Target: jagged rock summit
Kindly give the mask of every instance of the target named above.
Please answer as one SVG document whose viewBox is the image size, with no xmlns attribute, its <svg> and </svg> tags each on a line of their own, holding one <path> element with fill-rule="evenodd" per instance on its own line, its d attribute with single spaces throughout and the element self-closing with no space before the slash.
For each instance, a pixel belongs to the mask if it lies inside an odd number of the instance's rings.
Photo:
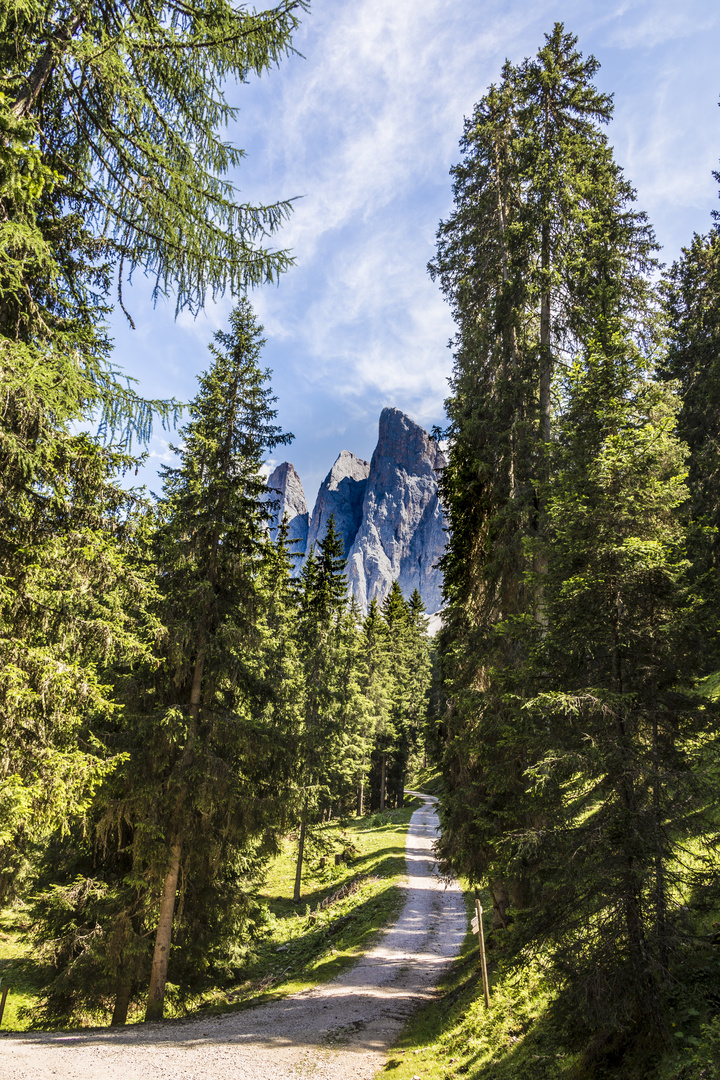
<svg viewBox="0 0 720 1080">
<path fill-rule="evenodd" d="M 437 495 L 438 475 L 446 463 L 439 447 L 426 431 L 399 409 L 385 408 L 380 416 L 378 443 L 370 463 L 343 449 L 321 486 L 309 524 L 305 496 L 300 479 L 291 463 L 282 463 L 269 477 L 268 486 L 277 490 L 280 503 L 275 528 L 283 516 L 288 521 L 290 536 L 299 540 L 295 551 L 308 551 L 323 538 L 332 513 L 345 546 L 349 587 L 364 612 L 374 597 L 382 601 L 396 579 L 407 598 L 417 587 L 428 611 L 435 612 L 442 606 L 442 577 L 436 565 L 445 548 L 444 514 Z"/>
<path fill-rule="evenodd" d="M 446 463 L 439 447 L 426 431 L 398 409 L 385 408 L 380 415 L 378 443 L 372 458 L 363 507 L 362 521 L 349 555 L 347 569 L 351 591 L 364 611 L 375 596 L 380 602 L 387 594 L 393 581 L 397 580 L 406 598 L 418 588 L 428 611 L 433 612 L 442 606 L 442 578 L 436 565 L 445 548 L 444 514 L 437 495 L 438 475 Z"/>
<path fill-rule="evenodd" d="M 330 516 L 334 514 L 336 529 L 343 540 L 345 556 L 348 556 L 362 521 L 363 503 L 370 468 L 370 464 L 347 450 L 342 450 L 320 488 L 310 522 L 308 534 L 308 551 L 324 538 Z"/>
<path fill-rule="evenodd" d="M 291 542 L 291 552 L 303 555 L 307 549 L 309 515 L 303 485 L 293 465 L 288 462 L 282 462 L 270 475 L 267 481 L 270 497 L 278 502 L 277 512 L 270 524 L 271 532 L 274 538 L 281 521 L 286 520 L 288 527 L 288 538 Z M 295 566 L 297 573 L 301 560 L 297 560 Z"/>
</svg>

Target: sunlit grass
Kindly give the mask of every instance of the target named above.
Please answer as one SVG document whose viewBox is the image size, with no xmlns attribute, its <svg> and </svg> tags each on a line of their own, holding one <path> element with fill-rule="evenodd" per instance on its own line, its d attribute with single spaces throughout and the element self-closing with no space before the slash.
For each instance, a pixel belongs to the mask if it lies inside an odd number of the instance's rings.
<svg viewBox="0 0 720 1080">
<path fill-rule="evenodd" d="M 23 1011 L 33 1008 L 37 1001 L 42 987 L 39 965 L 33 960 L 29 943 L 25 940 L 23 932 L 27 927 L 25 910 L 21 908 L 14 908 L 0 913 L 0 990 L 7 985 L 9 989 L 1 1025 L 1 1030 L 24 1030 L 30 1023 Z"/>
<path fill-rule="evenodd" d="M 327 824 L 319 832 L 314 852 L 306 862 L 300 903 L 292 902 L 297 850 L 297 837 L 287 837 L 280 856 L 271 864 L 259 899 L 267 903 L 270 915 L 270 930 L 244 971 L 245 979 L 234 988 L 220 987 L 204 995 L 197 1005 L 201 1008 L 219 1010 L 242 1007 L 260 999 L 282 997 L 329 980 L 351 965 L 370 945 L 380 929 L 398 913 L 404 896 L 399 886 L 405 875 L 405 836 L 410 816 L 419 803 L 409 799 L 410 805 L 404 809 Z M 323 902 L 348 885 L 353 885 L 353 893 L 324 907 Z M 334 854 L 350 850 L 352 854 L 348 861 L 335 865 Z"/>
<path fill-rule="evenodd" d="M 398 913 L 403 897 L 400 885 L 405 876 L 405 838 L 408 822 L 419 800 L 408 799 L 406 808 L 375 815 L 327 823 L 317 831 L 305 862 L 300 903 L 292 902 L 298 838 L 287 836 L 279 856 L 270 864 L 258 899 L 268 908 L 268 931 L 255 945 L 238 983 L 218 985 L 189 1000 L 175 987 L 168 985 L 166 1016 L 183 1016 L 198 1009 L 220 1011 L 245 1007 L 255 1001 L 281 997 L 331 979 L 354 962 L 387 923 Z M 10 987 L 1 1030 L 26 1030 L 32 1022 L 31 1011 L 43 992 L 43 970 L 32 955 L 31 946 L 22 933 L 28 928 L 23 908 L 7 909 L 0 918 L 0 976 Z M 323 907 L 323 903 L 345 886 L 353 886 L 350 894 Z M 142 1020 L 143 1010 L 136 1004 L 129 1015 L 130 1022 Z M 106 1024 L 109 1018 L 95 1014 L 86 1018 L 88 1024 Z M 347 852 L 347 860 L 335 865 L 335 855 Z"/>
<path fill-rule="evenodd" d="M 409 789 L 420 791 L 427 794 L 438 796 L 441 794 L 443 787 L 442 773 L 439 767 L 435 765 L 429 765 L 425 768 L 420 770 L 412 777 L 412 781 L 407 784 Z"/>
</svg>

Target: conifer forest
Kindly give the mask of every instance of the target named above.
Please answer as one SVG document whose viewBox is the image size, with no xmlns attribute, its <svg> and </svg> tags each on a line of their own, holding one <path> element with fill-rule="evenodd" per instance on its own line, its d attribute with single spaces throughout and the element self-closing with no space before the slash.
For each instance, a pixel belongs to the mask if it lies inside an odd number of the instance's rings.
<svg viewBox="0 0 720 1080">
<path fill-rule="evenodd" d="M 448 524 L 441 631 L 432 638 L 420 593 L 404 596 L 397 582 L 364 611 L 349 597 L 345 548 L 332 520 L 321 542 L 306 554 L 271 522 L 277 508 L 265 462 L 294 437 L 281 426 L 251 289 L 281 280 L 294 255 L 277 244 L 292 202 L 244 203 L 227 177 L 244 153 L 222 135 L 235 110 L 224 91 L 288 62 L 300 21 L 313 18 L 306 0 L 283 0 L 265 12 L 223 1 L 1 0 L 0 150 L 0 903 L 37 983 L 21 1027 L 44 1030 L 156 1021 L 195 1008 L 203 996 L 246 983 L 271 921 L 263 886 L 280 856 L 287 860 L 293 916 L 306 912 L 310 864 L 329 874 L 331 830 L 391 821 L 427 775 L 439 800 L 438 867 L 485 903 L 488 957 L 496 987 L 531 1003 L 507 1044 L 457 1070 L 475 1078 L 720 1080 L 720 213 L 708 207 L 707 232 L 688 236 L 681 257 L 668 266 L 612 146 L 613 98 L 596 87 L 597 62 L 565 25 L 551 26 L 532 57 L 505 65 L 466 118 L 447 213 L 428 269 L 456 323 L 439 489 Z M 212 297 L 232 296 L 230 321 L 207 342 L 194 400 L 148 399 L 125 377 L 108 328 L 110 311 L 130 311 L 122 286 L 134 271 L 181 313 L 197 314 Z M 459 1056 L 470 1046 L 462 1020 L 483 996 L 475 968 L 461 959 L 429 1044 L 455 1029 Z M 153 426 L 174 431 L 173 464 L 162 466 L 160 495 L 132 483 Z M 511 1058 L 541 1012 L 553 1053 Z M 449 1063 L 427 1077 L 456 1077 Z"/>
</svg>

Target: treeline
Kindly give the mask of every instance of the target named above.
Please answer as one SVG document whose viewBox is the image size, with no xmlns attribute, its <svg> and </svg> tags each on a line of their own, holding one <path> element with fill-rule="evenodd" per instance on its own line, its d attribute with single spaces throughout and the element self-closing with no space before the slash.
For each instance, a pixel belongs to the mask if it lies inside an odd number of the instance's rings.
<svg viewBox="0 0 720 1080">
<path fill-rule="evenodd" d="M 454 169 L 454 209 L 439 228 L 436 258 L 430 267 L 453 309 L 458 328 L 448 409 L 449 462 L 441 484 L 452 531 L 443 564 L 447 606 L 439 648 L 442 690 L 437 735 L 444 771 L 442 856 L 449 866 L 492 893 L 496 946 L 520 963 L 538 954 L 556 991 L 556 1016 L 587 1069 L 654 1070 L 659 1056 L 680 1046 L 676 1033 L 717 1015 L 720 959 L 715 929 L 720 908 L 718 715 L 711 692 L 718 667 L 719 596 L 720 242 L 718 226 L 693 241 L 668 271 L 657 265 L 654 234 L 604 135 L 613 101 L 592 84 L 599 64 L 579 53 L 576 40 L 557 24 L 535 57 L 505 68 L 465 123 L 461 161 Z"/>
<path fill-rule="evenodd" d="M 150 277 L 156 298 L 173 292 L 179 309 L 199 310 L 207 297 L 276 278 L 291 262 L 288 253 L 263 246 L 291 208 L 288 203 L 252 206 L 239 202 L 223 175 L 243 153 L 217 134 L 234 113 L 219 87 L 263 73 L 288 53 L 305 0 L 285 0 L 265 13 L 201 0 L 182 5 L 123 3 L 5 4 L 0 27 L 3 90 L 0 96 L 0 497 L 0 903 L 31 903 L 33 932 L 49 978 L 44 1003 L 33 1020 L 52 1025 L 105 1014 L 118 1024 L 143 1005 L 148 1018 L 162 1016 L 168 977 L 180 995 L 237 975 L 249 940 L 265 918 L 255 896 L 264 868 L 285 834 L 298 834 L 298 898 L 304 852 L 322 818 L 402 802 L 406 769 L 421 737 L 431 668 L 425 617 L 419 595 L 406 602 L 397 587 L 364 618 L 348 602 L 343 553 L 333 525 L 296 580 L 286 534 L 269 535 L 274 509 L 262 475 L 265 457 L 291 438 L 275 424 L 274 400 L 260 362 L 262 335 L 247 299 L 239 299 L 226 332 L 218 332 L 177 450 L 177 467 L 166 468 L 159 500 L 122 484 L 138 465 L 132 446 L 147 439 L 153 418 L 169 424 L 179 416 L 178 402 L 142 400 L 114 366 L 106 318 L 134 270 Z"/>
<path fill-rule="evenodd" d="M 90 606 L 112 604 L 100 627 L 89 611 L 83 615 L 85 631 L 115 637 L 112 655 L 74 672 L 75 679 L 93 671 L 104 699 L 85 702 L 69 734 L 74 775 L 63 774 L 66 793 L 75 787 L 73 809 L 46 801 L 43 828 L 29 802 L 22 830 L 16 822 L 2 849 L 7 899 L 29 897 L 36 944 L 50 977 L 36 1021 L 53 1026 L 112 1011 L 111 1023 L 124 1024 L 130 1007 L 146 997 L 145 1018 L 161 1018 L 168 978 L 181 996 L 196 994 L 210 982 L 237 979 L 252 937 L 263 928 L 264 912 L 255 897 L 266 866 L 287 831 L 298 834 L 295 900 L 301 899 L 303 858 L 320 822 L 387 805 L 402 805 L 408 760 L 423 740 L 430 673 L 430 649 L 423 604 L 417 592 L 407 603 L 396 583 L 381 607 L 374 600 L 365 619 L 348 599 L 344 552 L 332 518 L 317 551 L 310 551 L 297 578 L 284 527 L 273 541 L 267 523 L 278 507 L 269 497 L 262 473 L 264 457 L 287 438 L 275 425 L 271 393 L 258 362 L 262 341 L 247 299 L 232 313 L 230 333 L 216 333 L 212 359 L 182 430 L 178 467 L 163 467 L 163 495 L 152 504 L 136 497 L 117 521 L 82 541 L 96 547 L 101 537 L 113 567 L 112 583 L 83 582 L 82 567 L 69 557 L 61 571 L 74 570 L 74 587 Z M 35 746 L 25 743 L 16 764 L 17 794 L 21 797 L 38 758 Z M 45 584 L 44 606 L 58 603 L 53 580 Z M 52 650 L 44 630 L 39 631 L 37 647 Z M 62 735 L 48 730 L 51 752 Z"/>
</svg>

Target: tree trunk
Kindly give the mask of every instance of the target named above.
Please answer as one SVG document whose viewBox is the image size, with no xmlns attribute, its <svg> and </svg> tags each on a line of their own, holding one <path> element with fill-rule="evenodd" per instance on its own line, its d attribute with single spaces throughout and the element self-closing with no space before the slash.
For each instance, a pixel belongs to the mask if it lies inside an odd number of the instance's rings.
<svg viewBox="0 0 720 1080">
<path fill-rule="evenodd" d="M 361 818 L 363 814 L 364 792 L 364 777 L 361 773 L 357 794 L 357 816 Z"/>
<path fill-rule="evenodd" d="M 658 955 L 662 976 L 667 979 L 669 963 L 667 932 L 667 897 L 664 861 L 664 848 L 662 832 L 662 799 L 660 770 L 657 707 L 653 701 L 653 718 L 652 727 L 653 749 L 653 814 L 655 853 L 655 878 L 656 930 Z"/>
<path fill-rule="evenodd" d="M 384 811 L 385 807 L 386 789 L 386 753 L 381 753 L 381 769 L 380 792 L 380 812 Z"/>
<path fill-rule="evenodd" d="M 122 1026 L 126 1024 L 132 989 L 132 977 L 122 972 L 118 975 L 116 994 L 113 1013 L 110 1026 Z"/>
<path fill-rule="evenodd" d="M 26 116 L 32 109 L 42 89 L 52 74 L 57 61 L 61 58 L 71 42 L 74 35 L 84 22 L 90 5 L 86 4 L 65 23 L 56 30 L 26 81 L 26 85 L 13 104 L 12 113 L 17 119 Z"/>
<path fill-rule="evenodd" d="M 302 813 L 298 851 L 293 901 L 297 903 L 300 899 L 301 889 L 301 879 L 305 839 L 307 816 L 307 805 L 306 803 Z"/>
<path fill-rule="evenodd" d="M 150 978 L 150 983 L 145 1021 L 162 1019 L 164 1006 L 164 998 L 171 941 L 174 910 L 180 864 L 181 846 L 175 840 L 171 846 L 170 859 L 163 887 L 155 945 Z"/>
<path fill-rule="evenodd" d="M 540 402 L 540 434 L 541 440 L 545 445 L 549 444 L 551 435 L 551 395 L 552 359 L 550 341 L 551 315 L 551 298 L 549 289 L 543 292 L 541 299 L 541 326 L 540 330 L 541 350 L 541 365 L 539 390 Z M 548 272 L 549 270 L 549 251 L 548 253 Z"/>
<path fill-rule="evenodd" d="M 493 903 L 493 929 L 507 929 L 507 909 L 509 902 L 509 896 L 506 884 L 502 881 L 491 881 L 489 884 L 489 890 L 491 894 Z"/>
<path fill-rule="evenodd" d="M 543 199 L 543 218 L 541 228 L 541 256 L 542 288 L 540 318 L 540 332 L 541 366 L 539 392 L 540 402 L 540 436 L 547 452 L 551 431 L 551 388 L 552 366 L 551 343 L 551 229 L 548 199 L 546 195 Z M 550 98 L 545 96 L 545 143 L 546 147 L 550 125 Z M 545 459 L 546 470 L 548 464 Z"/>
</svg>

